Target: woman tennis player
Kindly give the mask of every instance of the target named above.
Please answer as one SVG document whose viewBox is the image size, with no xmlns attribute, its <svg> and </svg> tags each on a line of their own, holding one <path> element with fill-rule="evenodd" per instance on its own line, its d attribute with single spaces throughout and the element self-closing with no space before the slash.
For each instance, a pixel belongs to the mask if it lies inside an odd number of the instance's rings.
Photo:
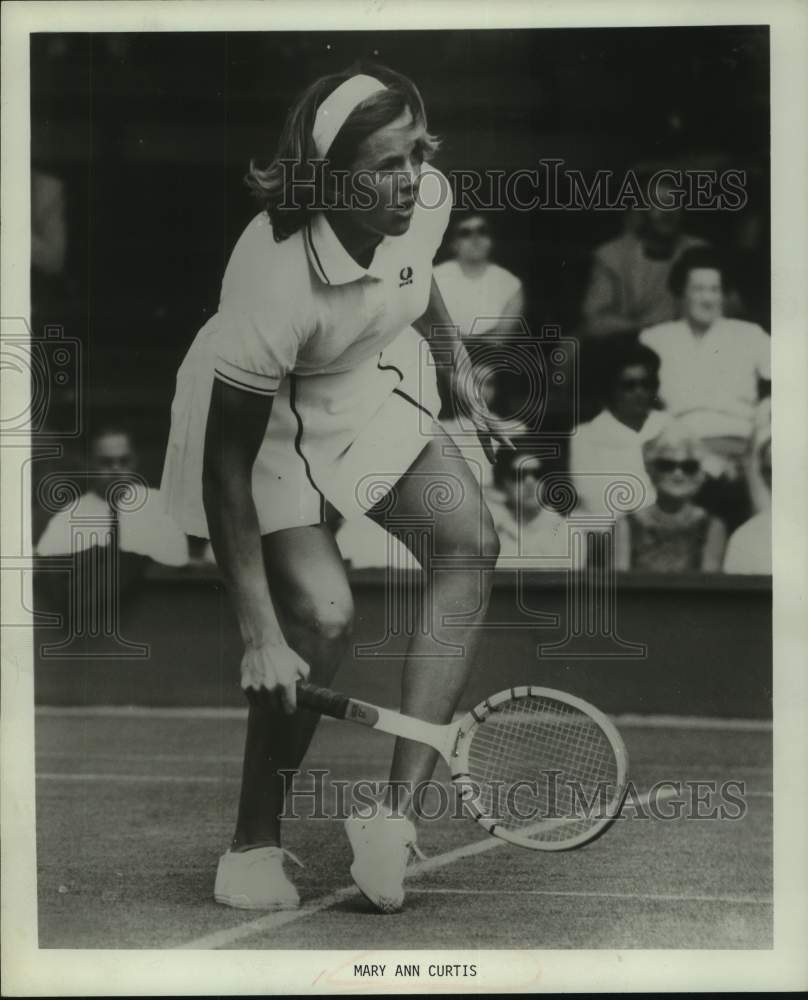
<svg viewBox="0 0 808 1000">
<path fill-rule="evenodd" d="M 442 239 L 451 207 L 446 179 L 426 162 L 438 144 L 428 132 L 422 99 L 412 81 L 384 67 L 367 72 L 348 71 L 319 79 L 301 95 L 289 113 L 275 159 L 266 170 L 251 165 L 248 182 L 264 208 L 245 228 L 226 267 L 217 314 L 200 330 L 179 370 L 162 485 L 170 512 L 187 533 L 209 538 L 232 599 L 245 648 L 240 671 L 249 706 L 241 794 L 234 838 L 219 864 L 214 893 L 219 903 L 250 909 L 285 909 L 299 905 L 297 890 L 284 873 L 280 823 L 284 799 L 283 770 L 298 768 L 312 737 L 318 716 L 296 708 L 296 684 L 301 678 L 328 685 L 351 641 L 352 600 L 341 557 L 326 519 L 329 504 L 346 517 L 361 511 L 384 526 L 393 499 L 398 522 L 430 521 L 433 556 L 458 557 L 465 568 L 427 574 L 423 613 L 431 614 L 432 630 L 414 629 L 403 673 L 401 711 L 441 724 L 451 720 L 471 666 L 498 552 L 498 538 L 473 475 L 439 424 L 436 375 L 451 379 L 490 459 L 493 440 L 509 444 L 498 422 L 455 372 L 468 361 L 458 340 L 429 366 L 418 347 L 440 326 L 442 338 L 451 322 L 432 276 L 432 260 Z M 424 745 L 399 740 L 395 748 L 386 805 L 373 818 L 351 817 L 345 826 L 355 857 L 350 871 L 357 886 L 381 912 L 394 912 L 403 906 L 403 877 L 415 840 L 410 791 L 431 776 L 437 753 Z M 463 499 L 461 503 L 431 503 L 437 489 Z M 450 614 L 466 623 L 446 630 L 442 620 Z"/>
</svg>

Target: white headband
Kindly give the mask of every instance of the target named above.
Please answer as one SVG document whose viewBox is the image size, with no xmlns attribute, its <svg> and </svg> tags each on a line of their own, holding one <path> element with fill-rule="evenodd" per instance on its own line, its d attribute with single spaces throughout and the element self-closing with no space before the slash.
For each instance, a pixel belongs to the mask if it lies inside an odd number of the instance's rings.
<svg viewBox="0 0 808 1000">
<path fill-rule="evenodd" d="M 373 94 L 388 88 L 378 80 L 370 76 L 360 74 L 350 78 L 340 85 L 322 102 L 316 113 L 312 132 L 312 136 L 318 157 L 325 158 L 337 134 L 347 118 L 357 105 Z"/>
</svg>

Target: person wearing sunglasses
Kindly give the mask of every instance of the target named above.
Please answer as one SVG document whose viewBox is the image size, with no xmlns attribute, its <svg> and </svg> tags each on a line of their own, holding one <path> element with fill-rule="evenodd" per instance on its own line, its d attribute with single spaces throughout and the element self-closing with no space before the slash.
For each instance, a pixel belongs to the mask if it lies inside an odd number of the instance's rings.
<svg viewBox="0 0 808 1000">
<path fill-rule="evenodd" d="M 643 455 L 648 473 L 656 491 L 656 502 L 617 520 L 615 528 L 615 561 L 617 570 L 634 570 L 671 573 L 693 571 L 717 572 L 721 570 L 726 542 L 726 531 L 721 520 L 710 515 L 694 501 L 704 481 L 703 459 L 705 454 L 699 440 L 679 421 L 670 421 L 658 436 L 643 444 Z"/>
<path fill-rule="evenodd" d="M 601 385 L 603 408 L 595 418 L 578 426 L 570 442 L 569 466 L 578 499 L 578 510 L 593 514 L 608 514 L 610 509 L 607 499 L 610 490 L 619 483 L 624 483 L 636 498 L 632 508 L 636 510 L 655 502 L 655 490 L 646 470 L 642 454 L 643 443 L 659 434 L 668 418 L 654 406 L 658 386 L 659 358 L 655 352 L 633 341 L 606 359 L 606 370 Z"/>
<path fill-rule="evenodd" d="M 493 468 L 494 491 L 488 495 L 488 503 L 500 541 L 499 569 L 571 569 L 570 548 L 566 519 L 554 509 L 543 502 L 542 481 L 547 472 L 544 461 L 522 442 L 513 449 L 501 448 L 497 453 Z"/>
<path fill-rule="evenodd" d="M 457 325 L 464 340 L 476 341 L 482 336 L 489 342 L 501 342 L 507 335 L 520 331 L 518 320 L 524 314 L 524 295 L 521 281 L 509 271 L 491 260 L 493 241 L 488 220 L 481 214 L 466 214 L 456 217 L 450 228 L 451 258 L 434 267 L 434 276 L 453 321 Z"/>
</svg>

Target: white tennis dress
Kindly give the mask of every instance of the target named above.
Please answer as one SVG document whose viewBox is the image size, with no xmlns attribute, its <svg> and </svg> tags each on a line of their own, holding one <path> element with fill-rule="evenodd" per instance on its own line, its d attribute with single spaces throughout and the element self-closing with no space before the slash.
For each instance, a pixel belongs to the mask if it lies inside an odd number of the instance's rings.
<svg viewBox="0 0 808 1000">
<path fill-rule="evenodd" d="M 428 441 L 440 406 L 430 348 L 410 324 L 423 314 L 428 304 L 433 258 L 441 242 L 451 208 L 448 182 L 437 170 L 425 164 L 410 227 L 403 236 L 383 238 L 366 270 L 346 252 L 322 212 L 289 238 L 276 243 L 268 216 L 262 212 L 249 223 L 232 252 L 223 281 L 218 311 L 197 334 L 178 372 L 161 491 L 168 513 L 187 534 L 210 537 L 202 501 L 202 475 L 205 431 L 214 378 L 246 391 L 274 397 L 271 415 L 253 470 L 253 493 L 261 533 L 323 522 L 326 499 L 347 518 L 367 511 L 411 465 Z"/>
</svg>

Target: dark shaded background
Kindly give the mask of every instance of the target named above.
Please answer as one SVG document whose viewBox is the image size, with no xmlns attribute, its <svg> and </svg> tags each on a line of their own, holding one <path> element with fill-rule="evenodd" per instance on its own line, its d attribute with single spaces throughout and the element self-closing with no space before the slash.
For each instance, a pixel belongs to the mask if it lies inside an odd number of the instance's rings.
<svg viewBox="0 0 808 1000">
<path fill-rule="evenodd" d="M 34 286 L 34 324 L 58 323 L 84 344 L 85 424 L 111 416 L 126 416 L 138 429 L 146 476 L 155 484 L 159 479 L 176 368 L 199 326 L 216 308 L 223 269 L 236 238 L 256 209 L 241 181 L 250 158 L 271 156 L 286 111 L 298 91 L 318 75 L 343 68 L 359 56 L 378 60 L 413 77 L 423 92 L 433 130 L 445 140 L 437 162 L 441 169 L 535 169 L 540 158 L 563 158 L 572 169 L 621 171 L 650 160 L 676 166 L 747 169 L 750 202 L 742 213 L 691 212 L 686 229 L 707 236 L 736 257 L 751 318 L 769 324 L 769 156 L 768 29 L 764 27 L 379 32 L 88 34 L 34 35 L 31 48 L 32 164 L 64 179 L 68 203 L 68 255 L 64 281 Z M 574 329 L 592 247 L 621 231 L 620 212 L 504 212 L 495 218 L 496 259 L 522 277 L 530 298 L 530 324 L 559 323 L 566 335 Z"/>
</svg>

